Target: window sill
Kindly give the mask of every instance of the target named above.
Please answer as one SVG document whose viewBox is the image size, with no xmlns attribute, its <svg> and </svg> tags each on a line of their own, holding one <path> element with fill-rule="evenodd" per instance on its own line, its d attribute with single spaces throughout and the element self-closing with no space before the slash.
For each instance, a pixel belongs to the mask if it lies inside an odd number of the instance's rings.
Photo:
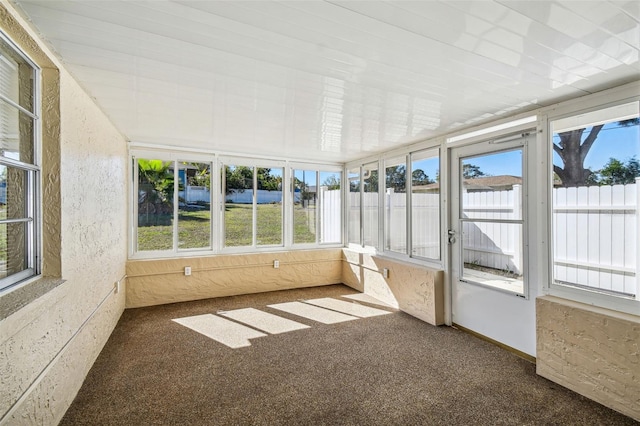
<svg viewBox="0 0 640 426">
<path fill-rule="evenodd" d="M 417 266 L 435 270 L 438 271 L 444 271 L 441 261 L 437 260 L 431 260 L 419 258 L 411 257 L 407 255 L 398 254 L 386 251 L 377 253 L 373 256 L 383 259 L 386 259 L 395 262 L 409 266 Z"/>
<path fill-rule="evenodd" d="M 547 295 L 556 297 L 583 304 L 592 306 L 595 308 L 601 308 L 613 311 L 632 315 L 636 316 L 640 316 L 640 300 L 600 293 L 593 291 L 554 284 L 544 290 Z"/>
<path fill-rule="evenodd" d="M 32 302 L 65 282 L 65 279 L 54 277 L 45 277 L 39 276 L 26 281 L 0 293 L 0 321 L 7 318 Z"/>
</svg>

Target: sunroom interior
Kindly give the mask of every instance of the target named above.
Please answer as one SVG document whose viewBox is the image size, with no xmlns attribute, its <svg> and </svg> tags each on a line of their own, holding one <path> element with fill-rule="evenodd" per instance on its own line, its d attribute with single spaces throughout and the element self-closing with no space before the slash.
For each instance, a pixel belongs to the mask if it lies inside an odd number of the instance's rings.
<svg viewBox="0 0 640 426">
<path fill-rule="evenodd" d="M 640 121 L 640 5 L 636 1 L 304 2 L 159 1 L 155 2 L 0 0 L 0 383 L 0 424 L 57 424 L 62 419 L 125 309 L 281 290 L 342 284 L 434 326 L 455 326 L 535 362 L 537 374 L 640 422 Z"/>
</svg>

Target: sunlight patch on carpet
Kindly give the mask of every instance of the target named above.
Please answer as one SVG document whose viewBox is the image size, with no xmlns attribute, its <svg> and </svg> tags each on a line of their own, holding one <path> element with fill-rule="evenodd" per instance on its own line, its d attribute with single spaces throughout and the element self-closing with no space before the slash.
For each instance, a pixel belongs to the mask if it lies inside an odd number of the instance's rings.
<svg viewBox="0 0 640 426">
<path fill-rule="evenodd" d="M 396 307 L 384 302 L 364 293 L 360 293 L 356 294 L 346 295 L 341 296 L 341 297 L 357 301 L 389 308 L 398 308 Z"/>
<path fill-rule="evenodd" d="M 217 314 L 245 324 L 271 334 L 278 334 L 297 330 L 310 328 L 309 326 L 295 321 L 284 318 L 253 308 L 246 308 L 219 312 Z"/>
<path fill-rule="evenodd" d="M 331 324 L 354 320 L 358 318 L 351 316 L 304 303 L 298 302 L 287 302 L 278 304 L 268 305 L 268 307 L 286 312 L 325 324 Z"/>
<path fill-rule="evenodd" d="M 371 317 L 390 314 L 391 312 L 358 304 L 353 302 L 348 302 L 339 300 L 332 298 L 320 298 L 318 299 L 305 300 L 306 303 L 328 309 L 363 318 Z"/>
<path fill-rule="evenodd" d="M 212 314 L 204 314 L 195 316 L 173 319 L 173 321 L 197 332 L 210 338 L 231 348 L 237 348 L 251 346 L 250 339 L 267 336 L 266 334 L 234 322 L 216 316 Z"/>
</svg>

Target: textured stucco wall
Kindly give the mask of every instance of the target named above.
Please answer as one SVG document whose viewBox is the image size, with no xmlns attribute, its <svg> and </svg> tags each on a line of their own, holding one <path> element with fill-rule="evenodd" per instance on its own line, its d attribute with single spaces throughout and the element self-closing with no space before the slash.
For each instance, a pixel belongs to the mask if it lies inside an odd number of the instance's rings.
<svg viewBox="0 0 640 426">
<path fill-rule="evenodd" d="M 546 296 L 536 299 L 537 329 L 537 362 L 536 366 L 538 374 L 613 409 L 640 421 L 640 317 L 619 313 L 550 296 Z"/>
<path fill-rule="evenodd" d="M 43 170 L 44 189 L 46 201 L 59 199 L 59 206 L 46 206 L 44 213 L 45 241 L 44 258 L 46 275 L 60 276 L 65 282 L 0 321 L 0 425 L 56 424 L 65 412 L 124 309 L 125 292 L 114 294 L 114 282 L 124 275 L 126 259 L 127 180 L 126 175 L 127 154 L 125 141 L 95 104 L 60 65 L 32 31 L 27 30 L 35 41 L 23 38 L 25 23 L 10 5 L 3 0 L 0 26 L 40 64 L 50 60 L 59 70 L 60 98 L 57 106 L 49 88 L 45 88 L 43 118 L 60 116 L 59 148 L 53 150 L 45 139 L 43 150 L 44 161 L 51 165 L 61 161 L 59 170 Z"/>
<path fill-rule="evenodd" d="M 433 270 L 419 265 L 415 265 L 345 249 L 343 249 L 344 262 L 343 267 L 343 282 L 355 289 L 370 295 L 430 324 L 437 325 L 444 324 L 444 275 L 442 271 Z M 384 268 L 389 269 L 389 275 L 386 279 L 382 273 Z"/>
<path fill-rule="evenodd" d="M 342 249 L 322 249 L 314 250 L 226 255 L 192 258 L 180 258 L 156 260 L 132 260 L 127 263 L 127 307 L 137 307 L 216 297 L 334 284 L 342 283 Z M 184 269 L 187 265 L 192 268 L 192 276 L 184 276 Z M 277 269 L 273 268 L 273 260 L 279 260 L 281 266 Z"/>
</svg>

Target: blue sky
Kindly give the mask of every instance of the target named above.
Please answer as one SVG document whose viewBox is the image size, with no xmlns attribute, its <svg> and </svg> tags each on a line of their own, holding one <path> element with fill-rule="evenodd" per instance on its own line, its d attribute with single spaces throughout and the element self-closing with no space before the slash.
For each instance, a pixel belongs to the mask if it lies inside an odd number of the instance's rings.
<svg viewBox="0 0 640 426">
<path fill-rule="evenodd" d="M 616 122 L 606 124 L 599 134 L 597 139 L 586 158 L 585 165 L 595 171 L 601 168 L 612 157 L 625 162 L 635 155 L 640 161 L 640 126 L 620 127 Z M 466 163 L 477 165 L 485 174 L 494 176 L 505 175 L 522 176 L 522 151 L 515 150 L 462 160 Z M 439 162 L 436 156 L 435 157 L 414 161 L 411 170 L 422 169 L 434 181 L 439 171 Z M 311 171 L 306 173 L 305 177 L 309 185 L 314 185 L 315 173 Z M 295 170 L 295 176 L 302 181 L 302 170 Z M 562 165 L 559 157 L 554 153 L 554 164 Z M 323 182 L 330 173 L 323 172 L 321 176 L 321 182 Z M 588 136 L 588 131 L 584 131 L 584 137 Z"/>
<path fill-rule="evenodd" d="M 316 172 L 315 170 L 304 170 L 298 169 L 294 171 L 294 177 L 305 183 L 310 186 L 315 186 Z M 320 171 L 320 185 L 322 185 L 329 177 L 333 176 L 340 182 L 341 172 L 330 172 Z"/>
<path fill-rule="evenodd" d="M 616 121 L 604 126 L 587 156 L 585 162 L 585 166 L 595 171 L 601 169 L 612 157 L 625 162 L 633 156 L 640 160 L 640 126 L 620 127 Z M 484 173 L 495 176 L 500 175 L 511 175 L 520 176 L 522 172 L 521 165 L 521 151 L 511 151 L 493 155 L 474 158 L 464 161 L 470 164 L 477 165 Z M 562 163 L 558 155 L 554 153 L 554 164 L 562 166 Z M 585 139 L 589 133 L 589 129 L 582 134 Z M 554 141 L 560 140 L 556 135 Z"/>
<path fill-rule="evenodd" d="M 640 160 L 640 126 L 620 127 L 616 122 L 605 125 L 599 134 L 597 139 L 587 156 L 585 161 L 585 165 L 595 171 L 601 168 L 611 158 L 615 158 L 624 162 L 635 155 Z M 554 155 L 554 164 L 562 165 L 557 155 Z M 588 135 L 588 131 L 585 131 L 584 136 Z"/>
<path fill-rule="evenodd" d="M 485 156 L 467 159 L 463 159 L 463 164 L 471 164 L 479 167 L 481 171 L 487 175 L 496 176 L 503 175 L 522 176 L 522 151 L 518 149 L 514 151 L 508 151 L 490 154 Z"/>
</svg>

